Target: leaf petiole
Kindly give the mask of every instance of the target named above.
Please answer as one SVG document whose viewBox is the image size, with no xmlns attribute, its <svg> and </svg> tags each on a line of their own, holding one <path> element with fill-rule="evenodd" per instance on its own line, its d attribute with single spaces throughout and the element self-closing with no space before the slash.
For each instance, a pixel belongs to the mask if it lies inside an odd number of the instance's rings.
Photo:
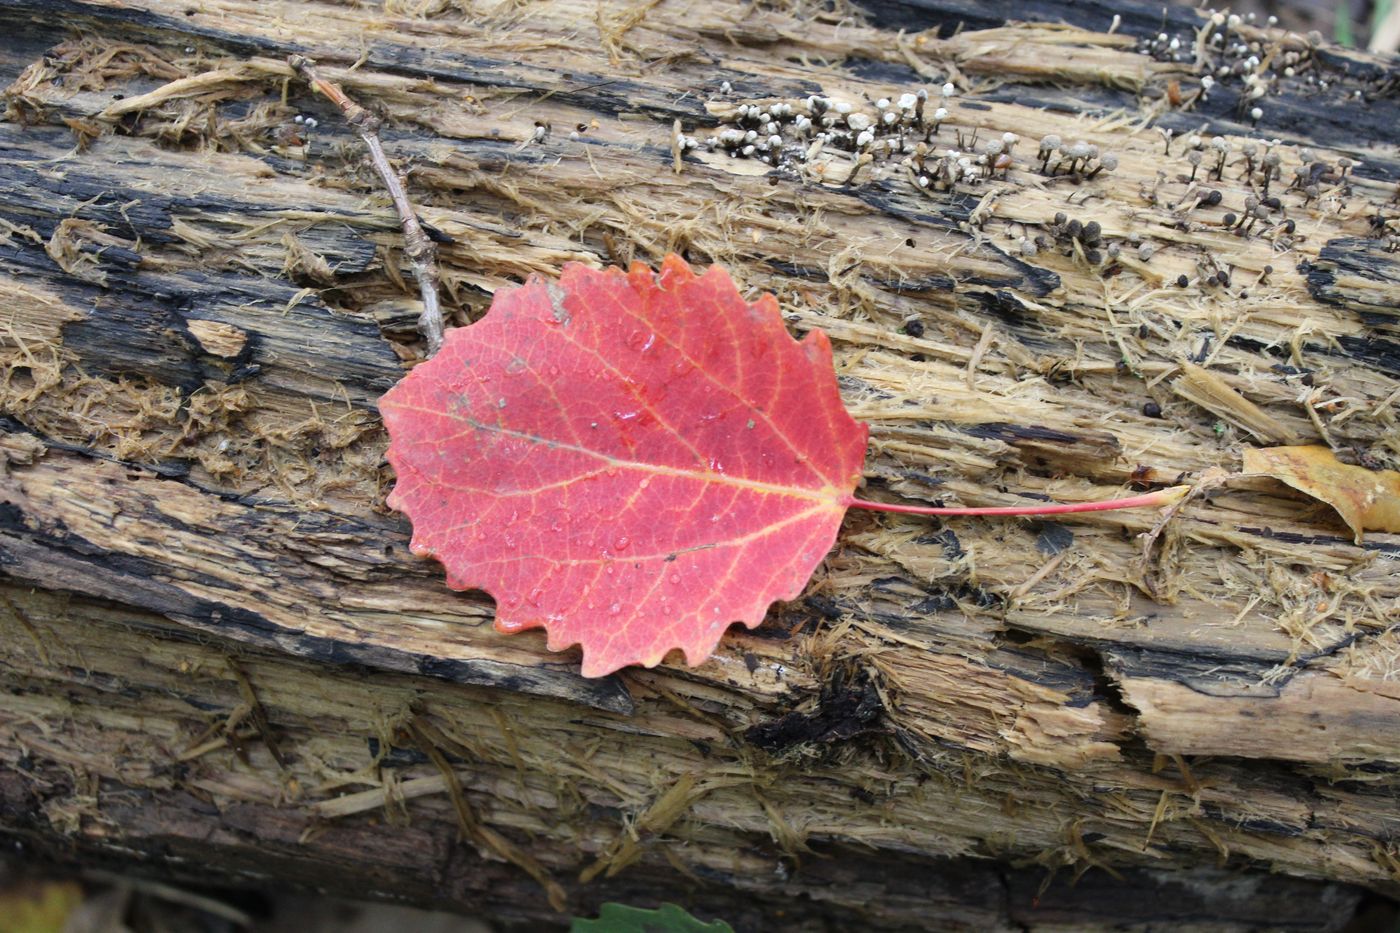
<svg viewBox="0 0 1400 933">
<path fill-rule="evenodd" d="M 869 501 L 851 497 L 845 499 L 848 507 L 905 514 L 940 516 L 1035 516 L 1168 506 L 1180 500 L 1191 487 L 1182 485 L 1140 495 L 1116 499 L 1076 503 L 1057 503 L 1029 506 L 995 507 L 931 507 Z"/>
</svg>

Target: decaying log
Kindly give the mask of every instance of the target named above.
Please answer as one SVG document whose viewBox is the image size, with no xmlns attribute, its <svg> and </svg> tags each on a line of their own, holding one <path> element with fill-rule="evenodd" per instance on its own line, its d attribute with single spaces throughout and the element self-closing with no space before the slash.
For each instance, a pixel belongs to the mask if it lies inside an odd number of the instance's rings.
<svg viewBox="0 0 1400 933">
<path fill-rule="evenodd" d="M 1082 499 L 1238 466 L 1243 447 L 1316 442 L 1370 468 L 1400 463 L 1400 206 L 1395 65 L 1261 25 L 1150 5 L 869 1 L 857 6 L 405 0 L 268 4 L 244 0 L 11 0 L 0 9 L 6 113 L 0 125 L 0 413 L 0 832 L 39 852 L 222 885 L 286 883 L 461 909 L 535 929 L 612 899 L 643 905 L 673 899 L 748 929 L 1112 927 L 1340 928 L 1364 896 L 1400 894 L 1399 535 L 1371 533 L 1360 546 L 1327 508 L 1266 479 L 1225 485 L 1183 507 L 1144 556 L 1154 514 L 1104 513 L 1055 522 L 948 521 L 854 514 L 807 594 L 694 670 L 675 662 L 589 681 L 536 634 L 497 635 L 488 598 L 446 590 L 437 567 L 410 558 L 406 522 L 383 506 L 389 476 L 374 400 L 423 354 L 398 222 L 351 130 L 285 64 L 298 53 L 386 119 L 383 138 L 438 245 L 446 309 L 459 325 L 480 315 L 494 290 L 571 262 L 657 261 L 667 250 L 727 266 L 745 289 L 775 291 L 793 328 L 829 332 L 847 404 L 873 428 L 865 494 L 971 505 Z M 728 152 L 723 131 L 743 128 L 748 106 L 838 97 L 869 113 L 923 87 L 930 93 L 904 152 L 852 152 L 853 140 Z M 938 174 L 950 146 L 975 155 L 1010 132 L 1011 163 Z M 1047 133 L 1099 146 L 1098 156 L 1056 167 L 1036 152 Z"/>
</svg>

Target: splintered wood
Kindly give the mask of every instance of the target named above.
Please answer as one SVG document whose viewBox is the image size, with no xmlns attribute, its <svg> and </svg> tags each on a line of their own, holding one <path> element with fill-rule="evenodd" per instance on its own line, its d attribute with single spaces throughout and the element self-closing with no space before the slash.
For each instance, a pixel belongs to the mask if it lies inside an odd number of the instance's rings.
<svg viewBox="0 0 1400 933">
<path fill-rule="evenodd" d="M 675 665 L 591 681 L 534 635 L 498 636 L 486 598 L 452 592 L 407 552 L 408 525 L 383 505 L 391 477 L 375 402 L 425 350 L 413 327 L 421 307 L 398 219 L 353 130 L 286 65 L 294 51 L 383 120 L 382 142 L 436 248 L 448 323 L 475 320 L 496 289 L 574 262 L 723 262 L 744 289 L 776 292 L 793 333 L 821 326 L 832 338 L 844 402 L 872 428 L 864 481 L 920 504 L 995 505 L 1094 498 L 1240 471 L 1247 450 L 1315 444 L 1360 471 L 1400 467 L 1400 219 L 1394 65 L 1244 19 L 1125 5 L 1116 29 L 1075 5 L 1033 3 L 944 16 L 937 5 L 661 4 L 107 0 L 19 0 L 0 11 L 6 114 L 0 125 L 0 691 L 0 828 L 82 851 L 196 859 L 227 882 L 266 873 L 341 891 L 379 891 L 538 922 L 557 904 L 652 898 L 683 885 L 737 928 L 927 926 L 928 903 L 975 929 L 1024 928 L 1045 870 L 1105 868 L 1145 887 L 1188 878 L 1193 913 L 1235 930 L 1285 914 L 1320 930 L 1345 923 L 1358 886 L 1400 892 L 1400 831 L 1395 823 L 1400 535 L 1352 532 L 1331 507 L 1263 476 L 1226 481 L 1191 499 L 1159 529 L 1154 514 L 1104 513 L 1037 522 L 852 515 L 808 591 L 694 671 Z M 1135 922 L 1137 903 L 1096 872 L 1041 894 L 1084 929 Z M 1305 898 L 1264 870 L 1321 882 Z"/>
</svg>

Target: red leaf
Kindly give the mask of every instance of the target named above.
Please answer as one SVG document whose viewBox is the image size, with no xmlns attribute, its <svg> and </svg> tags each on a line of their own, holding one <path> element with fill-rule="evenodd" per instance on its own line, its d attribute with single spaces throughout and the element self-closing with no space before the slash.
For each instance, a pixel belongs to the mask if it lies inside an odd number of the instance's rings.
<svg viewBox="0 0 1400 933">
<path fill-rule="evenodd" d="M 499 291 L 485 319 L 450 333 L 439 355 L 418 367 L 381 399 L 380 409 L 392 440 L 387 454 L 399 477 L 387 503 L 413 520 L 413 551 L 442 561 L 451 588 L 487 590 L 497 601 L 496 627 L 505 633 L 546 626 L 551 650 L 581 644 L 584 675 L 599 676 L 630 664 L 656 665 L 674 647 L 694 666 L 707 658 L 730 623 L 759 624 L 772 601 L 795 598 L 832 544 L 847 506 L 923 515 L 1042 515 L 1161 505 L 1180 499 L 1185 486 L 1118 500 L 1009 507 L 935 508 L 855 499 L 869 431 L 846 412 L 837 389 L 828 338 L 817 330 L 798 343 L 788 335 L 771 294 L 748 305 L 719 266 L 698 278 L 673 254 L 657 274 L 638 263 L 627 273 L 567 264 L 557 286 L 535 276 L 521 288 Z"/>
<path fill-rule="evenodd" d="M 388 504 L 411 517 L 414 552 L 441 560 L 451 588 L 485 590 L 497 600 L 496 628 L 506 633 L 545 625 L 551 650 L 581 644 L 585 676 L 599 676 L 630 664 L 654 665 L 677 646 L 691 665 L 705 661 L 730 623 L 759 624 L 772 601 L 796 598 L 832 544 L 862 469 L 868 429 L 850 417 L 839 396 L 828 338 L 814 329 L 800 343 L 789 337 L 771 294 L 748 305 L 719 266 L 697 278 L 682 259 L 668 255 L 659 274 L 638 263 L 627 273 L 567 264 L 557 286 L 534 276 L 521 288 L 500 291 L 481 322 L 449 332 L 444 348 L 382 397 L 380 408 L 391 437 L 388 457 L 399 475 Z"/>
</svg>

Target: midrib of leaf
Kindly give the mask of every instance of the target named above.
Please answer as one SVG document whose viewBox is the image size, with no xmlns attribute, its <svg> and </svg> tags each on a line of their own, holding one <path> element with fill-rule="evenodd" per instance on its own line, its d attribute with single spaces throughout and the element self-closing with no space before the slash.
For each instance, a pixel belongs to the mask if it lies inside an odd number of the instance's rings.
<svg viewBox="0 0 1400 933">
<path fill-rule="evenodd" d="M 829 484 L 819 489 L 763 482 L 706 470 L 695 470 L 615 457 L 589 448 L 467 418 L 457 419 L 474 428 L 524 440 L 550 449 L 566 451 L 593 457 L 612 467 L 648 472 L 653 475 L 686 478 L 714 485 L 731 487 L 766 495 L 780 495 L 812 502 L 829 502 L 834 509 L 844 509 L 847 493 Z M 401 406 L 437 417 L 442 413 L 417 406 Z"/>
<path fill-rule="evenodd" d="M 811 502 L 829 502 L 836 506 L 846 494 L 828 484 L 821 489 L 810 489 L 803 486 L 785 486 L 780 483 L 766 483 L 727 474 L 718 474 L 710 469 L 687 469 L 682 466 L 667 466 L 636 459 L 624 459 L 574 444 L 570 444 L 492 424 L 486 424 L 469 418 L 467 423 L 482 430 L 495 431 L 508 437 L 517 437 L 535 444 L 544 444 L 556 450 L 564 450 L 597 458 L 606 464 L 621 469 L 636 469 L 655 476 L 676 476 L 713 485 L 746 490 L 768 496 L 786 496 Z"/>
</svg>

